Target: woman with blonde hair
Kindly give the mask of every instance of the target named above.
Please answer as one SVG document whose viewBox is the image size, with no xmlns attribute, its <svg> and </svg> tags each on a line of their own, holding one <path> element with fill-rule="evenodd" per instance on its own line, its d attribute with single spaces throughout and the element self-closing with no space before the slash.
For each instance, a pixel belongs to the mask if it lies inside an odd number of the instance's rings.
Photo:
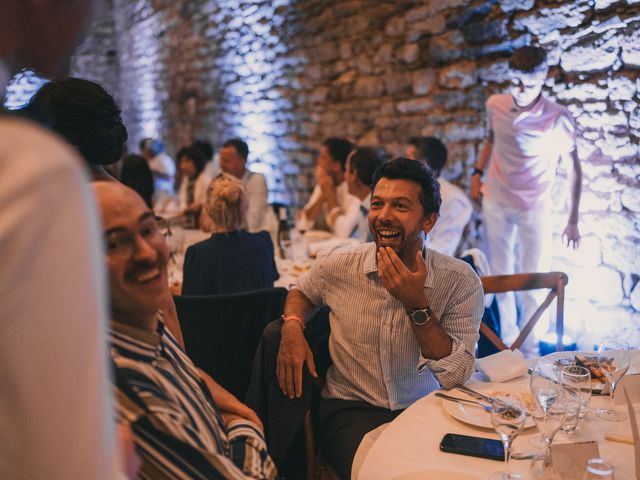
<svg viewBox="0 0 640 480">
<path fill-rule="evenodd" d="M 209 239 L 189 247 L 186 251 L 182 295 L 202 295 L 225 294 L 272 287 L 274 281 L 279 278 L 275 263 L 273 243 L 268 232 L 250 233 L 246 231 L 246 216 L 248 208 L 247 196 L 242 182 L 230 175 L 222 173 L 212 180 L 209 186 L 203 208 L 211 223 L 212 235 Z"/>
</svg>

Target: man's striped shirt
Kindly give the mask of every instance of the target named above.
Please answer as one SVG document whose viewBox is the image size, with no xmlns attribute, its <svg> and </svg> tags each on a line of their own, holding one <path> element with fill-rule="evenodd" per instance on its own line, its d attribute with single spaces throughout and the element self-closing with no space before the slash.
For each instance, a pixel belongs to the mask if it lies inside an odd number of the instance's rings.
<svg viewBox="0 0 640 480">
<path fill-rule="evenodd" d="M 276 477 L 275 467 L 267 452 L 263 435 L 251 421 L 234 421 L 226 427 L 207 386 L 191 361 L 159 319 L 156 334 L 113 322 L 110 333 L 111 355 L 115 366 L 116 388 L 118 400 L 118 415 L 121 421 L 131 424 L 136 449 L 142 460 L 142 466 L 139 478 L 205 479 L 216 478 L 238 479 L 245 478 L 271 479 Z"/>
</svg>

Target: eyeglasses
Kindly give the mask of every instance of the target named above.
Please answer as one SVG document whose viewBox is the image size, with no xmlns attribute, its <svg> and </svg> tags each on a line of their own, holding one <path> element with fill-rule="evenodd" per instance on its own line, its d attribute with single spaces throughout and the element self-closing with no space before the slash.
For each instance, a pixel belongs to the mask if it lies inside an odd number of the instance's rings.
<svg viewBox="0 0 640 480">
<path fill-rule="evenodd" d="M 107 234 L 105 238 L 106 250 L 107 255 L 112 257 L 125 258 L 131 257 L 136 249 L 136 235 L 140 236 L 144 241 L 150 244 L 156 244 L 164 239 L 163 230 L 166 225 L 166 221 L 161 217 L 151 216 L 142 220 L 137 232 L 132 232 L 122 229 L 115 230 Z"/>
</svg>

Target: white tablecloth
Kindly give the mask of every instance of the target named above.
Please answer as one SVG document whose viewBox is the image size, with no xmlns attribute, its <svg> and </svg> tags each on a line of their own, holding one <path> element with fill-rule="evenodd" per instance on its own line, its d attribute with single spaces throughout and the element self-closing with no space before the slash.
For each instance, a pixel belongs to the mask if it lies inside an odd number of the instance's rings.
<svg viewBox="0 0 640 480">
<path fill-rule="evenodd" d="M 492 430 L 476 428 L 455 420 L 446 413 L 439 398 L 432 393 L 415 403 L 381 431 L 374 431 L 377 438 L 371 447 L 365 437 L 356 457 L 364 457 L 356 477 L 360 480 L 388 480 L 400 477 L 404 480 L 436 478 L 435 474 L 430 476 L 429 472 L 446 470 L 450 472 L 446 478 L 455 480 L 458 472 L 461 478 L 486 479 L 492 473 L 503 469 L 505 463 L 442 452 L 438 449 L 440 442 L 446 432 L 491 438 L 499 438 Z M 612 422 L 603 420 L 596 416 L 594 409 L 608 405 L 609 397 L 593 395 L 591 405 L 591 410 L 574 435 L 558 434 L 554 441 L 559 443 L 598 440 L 600 455 L 614 466 L 617 480 L 635 479 L 634 464 L 633 446 L 606 441 L 603 436 L 608 432 L 615 432 L 630 436 L 629 422 Z M 535 450 L 528 441 L 539 434 L 535 428 L 524 430 L 514 442 L 512 452 L 529 452 Z M 510 460 L 511 471 L 523 473 L 527 479 L 531 460 Z M 506 383 L 528 387 L 529 376 L 525 375 Z M 640 366 L 640 351 L 632 351 L 631 363 L 637 370 Z"/>
</svg>

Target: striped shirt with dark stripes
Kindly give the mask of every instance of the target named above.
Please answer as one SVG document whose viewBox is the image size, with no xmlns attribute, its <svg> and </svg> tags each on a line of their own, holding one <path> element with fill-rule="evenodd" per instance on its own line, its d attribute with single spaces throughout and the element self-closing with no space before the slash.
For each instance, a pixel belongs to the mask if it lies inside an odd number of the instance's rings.
<svg viewBox="0 0 640 480">
<path fill-rule="evenodd" d="M 238 479 L 246 478 L 271 479 L 276 477 L 276 469 L 267 452 L 263 435 L 252 422 L 241 420 L 235 421 L 226 426 L 205 383 L 191 361 L 182 350 L 163 322 L 159 320 L 156 334 L 114 322 L 110 332 L 111 354 L 115 367 L 115 375 L 119 420 L 131 424 L 136 450 L 143 461 L 139 478 L 148 479 L 208 479 L 215 478 Z"/>
</svg>

